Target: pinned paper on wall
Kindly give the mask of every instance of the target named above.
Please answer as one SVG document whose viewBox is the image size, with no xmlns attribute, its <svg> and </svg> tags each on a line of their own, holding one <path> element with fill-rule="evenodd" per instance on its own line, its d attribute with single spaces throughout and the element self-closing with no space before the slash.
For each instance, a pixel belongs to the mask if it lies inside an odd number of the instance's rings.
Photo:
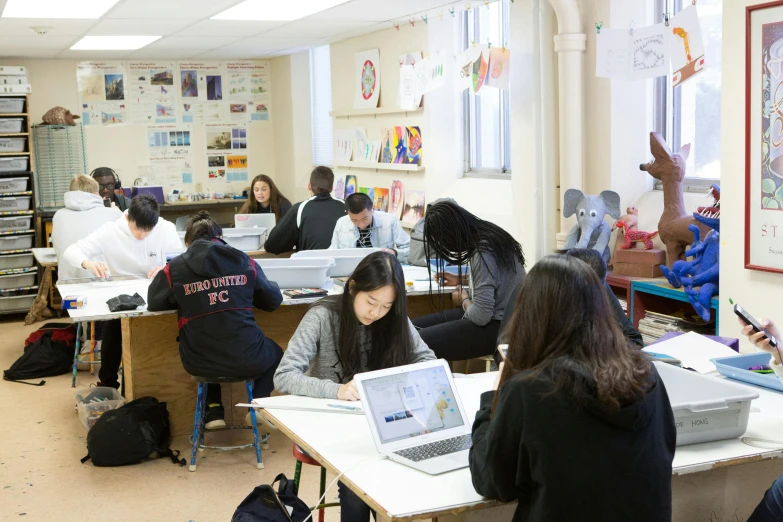
<svg viewBox="0 0 783 522">
<path fill-rule="evenodd" d="M 457 91 L 459 92 L 472 87 L 473 62 L 481 56 L 481 49 L 477 47 L 471 47 L 455 58 L 455 78 L 454 83 Z"/>
<path fill-rule="evenodd" d="M 345 180 L 341 173 L 335 173 L 335 182 L 333 192 L 333 196 L 337 199 L 344 199 L 345 195 Z"/>
<path fill-rule="evenodd" d="M 357 180 L 356 176 L 351 175 L 347 175 L 345 181 L 345 190 L 344 194 L 346 198 L 357 191 Z"/>
<path fill-rule="evenodd" d="M 427 93 L 445 86 L 446 55 L 445 51 L 440 51 L 430 58 L 430 66 L 429 70 L 430 74 L 430 78 Z"/>
<path fill-rule="evenodd" d="M 669 26 L 671 30 L 670 43 L 672 71 L 671 86 L 676 87 L 704 70 L 705 62 L 705 49 L 696 6 L 683 9 L 671 19 Z"/>
<path fill-rule="evenodd" d="M 374 200 L 374 188 L 368 187 L 360 187 L 358 190 L 359 193 L 362 193 L 368 195 L 371 200 Z"/>
<path fill-rule="evenodd" d="M 336 130 L 335 133 L 336 142 L 335 159 L 338 162 L 347 162 L 351 161 L 353 154 L 353 136 L 351 130 Z"/>
<path fill-rule="evenodd" d="M 630 67 L 630 55 L 629 51 L 630 43 L 630 36 L 627 30 L 603 28 L 597 36 L 596 57 L 596 76 L 606 78 L 622 78 L 628 75 Z"/>
<path fill-rule="evenodd" d="M 400 69 L 400 83 L 399 87 L 400 99 L 400 108 L 404 110 L 412 110 L 419 106 L 416 103 L 416 99 L 415 84 L 416 84 L 414 67 L 411 65 L 403 65 Z"/>
<path fill-rule="evenodd" d="M 365 129 L 361 128 L 355 128 L 356 148 L 355 157 L 357 161 L 365 161 L 367 153 L 367 138 L 366 134 Z"/>
<path fill-rule="evenodd" d="M 509 90 L 510 66 L 511 53 L 510 49 L 493 47 L 490 51 L 488 70 L 485 81 L 486 86 L 505 90 Z"/>
<path fill-rule="evenodd" d="M 394 128 L 385 128 L 381 130 L 380 155 L 380 163 L 395 163 L 396 151 L 394 141 Z"/>
<path fill-rule="evenodd" d="M 415 93 L 416 97 L 420 100 L 424 94 L 431 90 L 430 85 L 431 72 L 430 71 L 432 63 L 429 57 L 428 57 L 414 63 Z"/>
<path fill-rule="evenodd" d="M 620 79 L 644 79 L 667 75 L 669 62 L 669 40 L 667 28 L 664 23 L 634 30 L 604 29 L 598 34 L 596 64 L 596 75 L 600 77 Z"/>
<path fill-rule="evenodd" d="M 379 53 L 378 49 L 364 51 L 355 54 L 355 90 L 354 109 L 371 108 L 376 108 L 379 102 L 381 75 Z"/>
<path fill-rule="evenodd" d="M 479 92 L 484 84 L 487 75 L 488 67 L 487 55 L 486 51 L 482 50 L 477 60 L 473 61 L 472 72 L 472 85 L 474 94 Z"/>
<path fill-rule="evenodd" d="M 388 188 L 384 188 L 374 187 L 374 201 L 373 208 L 384 212 L 388 212 L 389 207 L 390 191 Z"/>
<path fill-rule="evenodd" d="M 401 77 L 400 82 L 400 88 L 398 91 L 397 103 L 400 108 L 414 108 L 419 107 L 421 103 L 423 92 L 416 92 L 415 85 L 416 78 L 415 69 L 415 65 L 422 60 L 422 52 L 411 52 L 399 56 L 398 61 L 400 68 L 400 73 Z M 412 69 L 413 91 L 413 99 L 411 107 L 407 107 L 403 105 L 402 70 L 406 66 L 410 66 Z"/>
<path fill-rule="evenodd" d="M 405 163 L 420 165 L 422 157 L 422 139 L 420 129 L 420 127 L 406 127 L 407 139 L 407 153 Z"/>
<path fill-rule="evenodd" d="M 395 156 L 394 163 L 401 164 L 406 162 L 407 156 L 407 131 L 405 127 L 394 127 L 393 132 L 393 146 L 395 150 Z"/>
<path fill-rule="evenodd" d="M 368 140 L 366 143 L 366 151 L 364 161 L 375 163 L 379 162 L 379 156 L 381 145 L 381 140 Z"/>
<path fill-rule="evenodd" d="M 425 193 L 422 191 L 408 190 L 406 193 L 402 218 L 402 223 L 413 226 L 423 217 L 425 206 Z"/>
<path fill-rule="evenodd" d="M 404 187 L 402 181 L 394 180 L 392 183 L 390 194 L 390 202 L 389 213 L 393 215 L 399 219 L 402 216 L 404 200 Z"/>
</svg>

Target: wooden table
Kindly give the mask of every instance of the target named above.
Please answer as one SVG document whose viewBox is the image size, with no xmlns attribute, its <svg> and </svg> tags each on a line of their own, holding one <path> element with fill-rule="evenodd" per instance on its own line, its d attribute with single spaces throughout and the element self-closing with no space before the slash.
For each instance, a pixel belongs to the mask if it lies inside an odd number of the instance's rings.
<svg viewBox="0 0 783 522">
<path fill-rule="evenodd" d="M 196 384 L 182 366 L 179 353 L 177 317 L 175 311 L 161 312 L 140 311 L 111 313 L 105 303 L 107 299 L 121 293 L 147 295 L 149 280 L 141 279 L 134 282 L 92 283 L 87 287 L 80 285 L 58 285 L 61 293 L 88 295 L 88 306 L 81 310 L 68 310 L 73 321 L 88 321 L 122 319 L 123 351 L 123 370 L 126 398 L 130 400 L 145 396 L 153 396 L 167 403 L 173 436 L 191 433 L 196 400 Z M 285 300 L 282 307 L 271 313 L 255 310 L 256 321 L 267 337 L 275 341 L 284 349 L 313 300 Z M 408 294 L 409 316 L 416 317 L 430 313 L 437 309 L 438 299 L 442 299 L 445 308 L 451 306 L 449 293 L 431 295 L 427 290 L 420 288 Z M 223 386 L 223 401 L 226 406 L 247 400 L 244 382 Z M 226 420 L 228 424 L 240 424 L 243 420 L 247 409 L 226 407 Z M 342 293 L 342 287 L 336 286 L 332 293 Z"/>
<path fill-rule="evenodd" d="M 53 308 L 53 293 L 54 287 L 52 283 L 53 272 L 57 265 L 57 256 L 54 248 L 33 248 L 32 252 L 37 263 L 44 268 L 44 272 L 39 287 L 37 296 L 32 305 L 30 310 L 25 319 L 25 324 L 28 325 L 35 323 L 45 317 L 50 317 L 53 315 L 49 310 L 50 304 Z"/>
</svg>

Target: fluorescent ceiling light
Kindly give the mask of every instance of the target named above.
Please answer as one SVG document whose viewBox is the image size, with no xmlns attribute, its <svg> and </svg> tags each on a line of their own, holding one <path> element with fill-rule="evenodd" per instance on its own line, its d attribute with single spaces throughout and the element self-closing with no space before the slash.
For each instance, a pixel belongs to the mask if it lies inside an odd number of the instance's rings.
<svg viewBox="0 0 783 522">
<path fill-rule="evenodd" d="M 228 9 L 210 18 L 220 20 L 265 21 L 293 21 L 347 2 L 349 0 L 246 0 L 246 1 Z"/>
<path fill-rule="evenodd" d="M 134 50 L 142 48 L 161 38 L 161 36 L 85 36 L 70 48 L 72 50 Z"/>
<path fill-rule="evenodd" d="M 2 14 L 3 18 L 36 18 L 59 19 L 98 19 L 120 0 L 8 0 Z"/>
</svg>

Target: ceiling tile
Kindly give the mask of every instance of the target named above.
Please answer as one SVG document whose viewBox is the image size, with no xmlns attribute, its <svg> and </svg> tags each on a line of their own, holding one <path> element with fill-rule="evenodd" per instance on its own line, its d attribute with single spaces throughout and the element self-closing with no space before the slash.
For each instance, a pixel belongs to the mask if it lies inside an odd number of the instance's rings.
<svg viewBox="0 0 783 522">
<path fill-rule="evenodd" d="M 0 38 L 0 50 L 6 51 L 11 50 L 38 49 L 66 49 L 80 39 L 78 36 L 37 36 L 33 35 L 29 36 L 8 36 L 2 35 Z"/>
<path fill-rule="evenodd" d="M 58 54 L 57 58 L 60 59 L 96 60 L 119 60 L 126 59 L 133 51 L 126 50 L 118 51 L 95 51 L 73 50 L 67 49 Z"/>
<path fill-rule="evenodd" d="M 189 0 L 185 1 L 137 0 L 123 0 L 107 13 L 103 18 L 117 18 L 136 19 L 140 18 L 157 19 L 180 18 L 184 16 L 195 19 L 208 18 L 238 3 L 240 0 Z"/>
<path fill-rule="evenodd" d="M 265 57 L 271 54 L 275 50 L 263 50 L 259 49 L 258 52 L 220 49 L 203 53 L 192 57 L 192 59 L 217 60 L 234 59 L 256 59 L 261 57 Z"/>
<path fill-rule="evenodd" d="M 105 19 L 100 21 L 85 34 L 92 35 L 110 36 L 117 35 L 157 35 L 166 36 L 174 33 L 198 21 L 195 19 L 178 19 Z"/>
<path fill-rule="evenodd" d="M 48 27 L 50 28 L 46 36 L 81 36 L 91 27 L 96 24 L 96 20 L 76 19 L 20 19 L 0 18 L 0 35 L 5 36 L 25 36 L 36 35 L 30 27 Z"/>
<path fill-rule="evenodd" d="M 207 19 L 199 22 L 190 27 L 184 29 L 177 34 L 177 36 L 232 36 L 241 37 L 254 36 L 285 24 L 286 22 L 244 21 L 211 20 Z"/>
<path fill-rule="evenodd" d="M 128 58 L 132 60 L 135 59 L 146 60 L 150 59 L 161 60 L 183 60 L 188 59 L 197 54 L 204 52 L 203 50 L 185 49 L 154 49 L 144 48 L 133 52 Z"/>
<path fill-rule="evenodd" d="M 346 22 L 369 21 L 382 22 L 406 17 L 411 14 L 415 14 L 448 3 L 437 0 L 397 0 L 393 1 L 365 0 L 355 0 L 302 19 L 308 21 L 313 20 L 325 22 Z"/>
<path fill-rule="evenodd" d="M 350 32 L 370 26 L 375 26 L 377 22 L 335 22 L 325 23 L 322 21 L 305 19 L 290 23 L 263 33 L 259 36 L 266 37 L 316 37 L 321 38 L 334 36 Z"/>
<path fill-rule="evenodd" d="M 12 58 L 38 58 L 42 59 L 49 58 L 54 58 L 61 52 L 58 50 L 49 49 L 43 50 L 31 50 L 31 49 L 15 51 L 6 49 L 0 49 L 0 56 L 5 60 Z"/>
<path fill-rule="evenodd" d="M 197 37 L 167 36 L 145 47 L 147 49 L 191 49 L 203 51 L 217 49 L 222 47 L 239 41 L 238 37 Z"/>
</svg>

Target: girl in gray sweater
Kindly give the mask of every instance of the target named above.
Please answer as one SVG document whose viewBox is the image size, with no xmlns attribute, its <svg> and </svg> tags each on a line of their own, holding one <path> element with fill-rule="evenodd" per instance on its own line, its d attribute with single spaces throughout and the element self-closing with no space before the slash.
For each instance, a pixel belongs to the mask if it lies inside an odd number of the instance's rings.
<svg viewBox="0 0 783 522">
<path fill-rule="evenodd" d="M 401 266 L 394 255 L 384 252 L 376 252 L 366 257 L 357 267 L 347 282 L 342 296 L 327 297 L 318 302 L 307 312 L 290 341 L 274 377 L 275 388 L 279 393 L 345 400 L 359 400 L 359 394 L 353 380 L 354 374 L 435 359 L 435 355 L 422 340 L 408 318 L 404 275 Z M 369 521 L 370 509 L 361 499 L 340 482 L 341 521 Z"/>
</svg>

